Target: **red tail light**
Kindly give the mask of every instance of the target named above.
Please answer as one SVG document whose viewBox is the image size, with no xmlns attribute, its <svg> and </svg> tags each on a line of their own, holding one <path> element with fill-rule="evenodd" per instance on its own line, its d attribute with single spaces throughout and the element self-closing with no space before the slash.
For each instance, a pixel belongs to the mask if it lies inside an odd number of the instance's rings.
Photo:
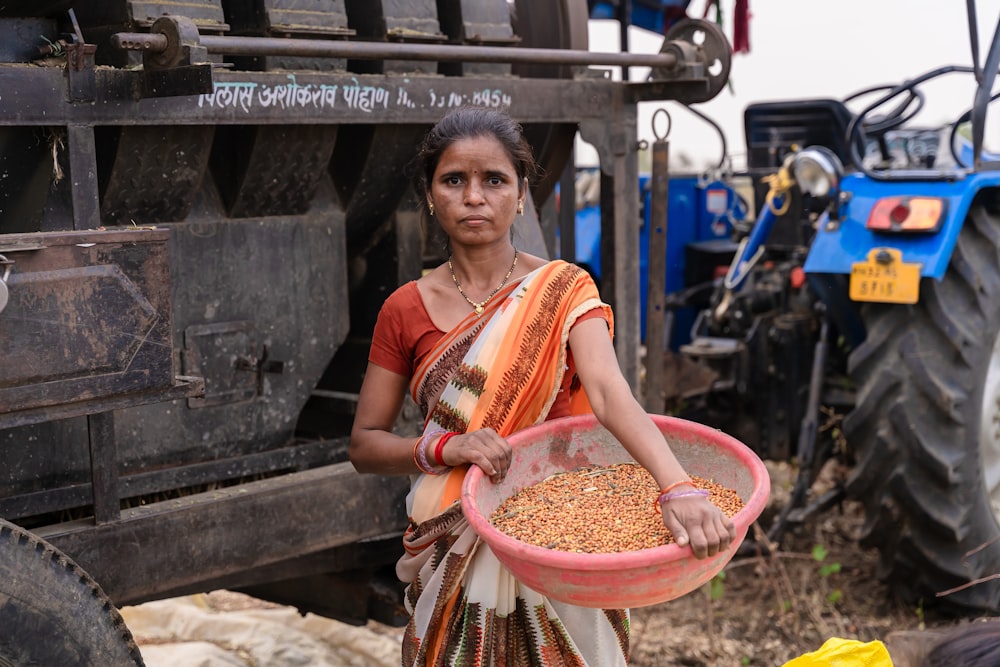
<svg viewBox="0 0 1000 667">
<path fill-rule="evenodd" d="M 869 216 L 866 227 L 872 231 L 911 233 L 932 233 L 937 231 L 943 222 L 946 202 L 942 199 L 931 197 L 909 197 L 903 196 L 883 198 L 876 203 Z"/>
</svg>

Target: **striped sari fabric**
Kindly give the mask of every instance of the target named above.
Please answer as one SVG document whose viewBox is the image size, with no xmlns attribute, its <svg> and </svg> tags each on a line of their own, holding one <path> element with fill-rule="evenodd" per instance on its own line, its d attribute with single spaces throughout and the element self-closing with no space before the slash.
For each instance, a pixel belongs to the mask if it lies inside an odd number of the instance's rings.
<svg viewBox="0 0 1000 667">
<path fill-rule="evenodd" d="M 407 585 L 406 602 L 411 618 L 403 639 L 403 666 L 537 667 L 564 666 L 611 667 L 628 663 L 629 611 L 582 608 L 551 600 L 518 582 L 464 520 L 459 499 L 466 467 L 441 475 L 416 475 L 406 502 L 411 525 L 404 537 L 405 554 L 397 564 L 397 574 Z M 596 308 L 603 309 L 610 328 L 613 324 L 610 308 L 602 303 L 590 275 L 574 265 L 557 260 L 537 269 L 496 297 L 481 317 L 472 313 L 442 340 L 416 372 L 409 389 L 426 416 L 425 433 L 440 429 L 463 432 L 489 427 L 503 436 L 545 420 L 567 369 L 567 342 L 571 326 L 580 316 Z M 589 411 L 584 392 L 573 382 L 571 405 L 574 412 Z"/>
</svg>

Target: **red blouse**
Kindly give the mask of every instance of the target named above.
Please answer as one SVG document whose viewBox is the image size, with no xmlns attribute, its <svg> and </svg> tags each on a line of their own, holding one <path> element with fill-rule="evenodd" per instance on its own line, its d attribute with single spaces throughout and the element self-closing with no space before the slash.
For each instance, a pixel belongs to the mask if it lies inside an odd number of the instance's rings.
<svg viewBox="0 0 1000 667">
<path fill-rule="evenodd" d="M 415 369 L 445 334 L 434 325 L 426 309 L 415 280 L 410 281 L 393 292 L 386 300 L 379 314 L 373 333 L 369 362 L 410 379 Z M 569 415 L 569 388 L 573 378 L 567 372 L 563 377 L 561 388 L 546 418 L 550 419 Z M 593 318 L 604 318 L 603 309 L 595 308 L 580 316 L 574 324 Z M 571 366 L 571 352 L 567 352 L 567 364 Z"/>
</svg>

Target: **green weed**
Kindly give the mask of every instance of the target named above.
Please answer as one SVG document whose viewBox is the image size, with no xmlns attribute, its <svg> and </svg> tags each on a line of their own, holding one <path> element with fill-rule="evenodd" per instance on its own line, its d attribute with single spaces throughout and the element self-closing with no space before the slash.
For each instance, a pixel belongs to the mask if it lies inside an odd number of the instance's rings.
<svg viewBox="0 0 1000 667">
<path fill-rule="evenodd" d="M 815 545 L 812 550 L 812 556 L 814 560 L 820 564 L 819 573 L 828 588 L 831 584 L 831 577 L 841 571 L 841 564 L 837 562 L 826 562 L 830 552 L 822 545 Z M 840 589 L 834 588 L 826 593 L 826 599 L 834 606 L 842 598 L 843 593 Z"/>
</svg>

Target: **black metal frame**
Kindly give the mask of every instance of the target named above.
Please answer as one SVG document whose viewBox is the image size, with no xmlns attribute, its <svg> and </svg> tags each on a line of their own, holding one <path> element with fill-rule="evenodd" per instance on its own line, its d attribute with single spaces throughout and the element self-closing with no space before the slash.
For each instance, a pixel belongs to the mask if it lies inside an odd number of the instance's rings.
<svg viewBox="0 0 1000 667">
<path fill-rule="evenodd" d="M 640 58 L 585 53 L 534 54 L 548 62 L 642 64 L 676 70 L 676 80 L 633 84 L 614 81 L 605 70 L 583 70 L 568 79 L 536 79 L 519 77 L 355 74 L 343 72 L 236 72 L 190 60 L 206 53 L 205 44 L 224 50 L 237 42 L 206 36 L 200 45 L 188 33 L 180 63 L 142 70 L 95 67 L 91 45 L 70 45 L 65 67 L 0 67 L 0 126 L 55 128 L 65 131 L 70 186 L 63 185 L 75 230 L 101 227 L 95 133 L 99 128 L 158 125 L 219 126 L 430 126 L 448 109 L 465 104 L 501 106 L 524 125 L 571 124 L 598 150 L 606 194 L 602 208 L 605 270 L 601 289 L 616 313 L 616 347 L 622 371 L 636 392 L 640 393 L 638 235 L 639 204 L 636 118 L 639 101 L 698 97 L 708 85 L 696 63 L 686 71 L 676 52 Z M 330 571 L 322 557 L 345 545 L 397 535 L 404 529 L 406 480 L 357 474 L 344 458 L 345 442 L 335 439 L 132 475 L 118 475 L 113 410 L 144 403 L 150 396 L 100 397 L 62 412 L 52 408 L 27 415 L 7 415 L 0 404 L 0 428 L 75 415 L 89 416 L 91 483 L 21 494 L 0 500 L 0 515 L 54 512 L 90 500 L 94 517 L 39 526 L 35 531 L 69 554 L 95 578 L 118 605 L 219 585 L 252 586 L 275 581 L 277 567 L 284 578 Z M 499 57 L 512 49 L 382 44 L 367 48 L 369 56 L 411 58 L 434 53 L 438 58 Z M 121 509 L 122 499 L 140 498 L 188 485 L 250 476 L 263 479 Z M 178 387 L 157 400 L 196 396 L 205 390 L 199 379 L 177 375 Z M 563 238 L 572 237 L 573 216 L 563 214 L 555 220 L 542 220 L 543 229 L 563 228 Z M 244 45 L 290 48 L 288 40 L 255 38 Z M 198 535 L 198 549 L 192 550 L 181 536 Z M 142 44 L 142 36 L 123 35 L 119 42 Z M 297 567 L 296 556 L 313 553 Z M 162 45 L 141 48 L 162 54 Z M 548 250 L 554 252 L 554 238 L 548 238 Z"/>
</svg>

